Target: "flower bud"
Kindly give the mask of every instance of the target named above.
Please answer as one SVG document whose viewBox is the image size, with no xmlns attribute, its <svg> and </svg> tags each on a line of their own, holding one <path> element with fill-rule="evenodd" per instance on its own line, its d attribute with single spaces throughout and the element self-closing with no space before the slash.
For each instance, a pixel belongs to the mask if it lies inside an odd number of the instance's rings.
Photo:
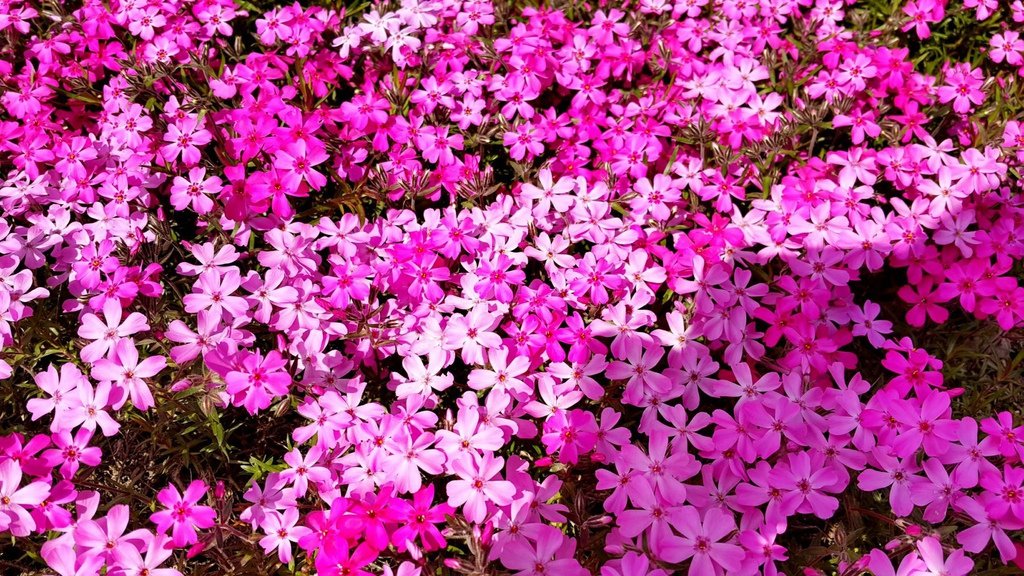
<svg viewBox="0 0 1024 576">
<path fill-rule="evenodd" d="M 200 541 L 189 548 L 186 554 L 186 559 L 191 559 L 200 554 L 206 549 L 207 543 L 203 541 Z"/>
<path fill-rule="evenodd" d="M 488 522 L 488 523 L 484 525 L 483 530 L 480 536 L 480 541 L 482 545 L 486 547 L 490 547 L 493 537 L 494 531 L 494 527 L 492 523 Z"/>
</svg>

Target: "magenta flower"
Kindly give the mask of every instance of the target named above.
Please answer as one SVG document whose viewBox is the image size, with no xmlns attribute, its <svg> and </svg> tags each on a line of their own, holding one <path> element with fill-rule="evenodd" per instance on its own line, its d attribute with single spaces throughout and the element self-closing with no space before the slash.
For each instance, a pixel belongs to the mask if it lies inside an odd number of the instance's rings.
<svg viewBox="0 0 1024 576">
<path fill-rule="evenodd" d="M 434 490 L 433 485 L 428 484 L 414 494 L 412 502 L 405 514 L 402 526 L 395 530 L 392 536 L 392 542 L 398 550 L 404 551 L 409 543 L 419 538 L 421 548 L 427 552 L 444 548 L 446 541 L 437 525 L 443 523 L 447 516 L 454 514 L 454 509 L 444 502 L 433 506 Z"/>
<path fill-rule="evenodd" d="M 191 166 L 197 164 L 201 156 L 199 147 L 204 146 L 210 142 L 212 138 L 210 132 L 200 127 L 195 119 L 186 117 L 180 123 L 170 124 L 163 139 L 167 144 L 160 149 L 164 157 L 168 162 L 172 162 L 180 156 L 185 164 Z M 161 45 L 165 40 L 159 37 L 150 47 L 156 46 L 153 50 L 147 49 L 147 54 L 153 59 L 159 61 L 165 61 L 177 53 L 178 48 L 167 44 Z"/>
<path fill-rule="evenodd" d="M 861 490 L 870 491 L 879 490 L 886 487 L 890 488 L 889 499 L 893 512 L 899 516 L 909 516 L 916 504 L 922 500 L 919 496 L 915 503 L 915 494 L 920 494 L 919 490 L 914 490 L 924 479 L 916 474 L 917 468 L 913 463 L 912 458 L 900 459 L 887 454 L 876 448 L 873 452 L 873 456 L 877 461 L 881 470 L 868 469 L 861 472 L 858 478 L 858 486 Z"/>
<path fill-rule="evenodd" d="M 984 83 L 984 75 L 979 68 L 972 68 L 967 64 L 958 64 L 946 71 L 946 83 L 938 88 L 937 94 L 941 102 L 946 103 L 953 102 L 952 107 L 957 113 L 964 114 L 984 101 L 985 95 L 981 88 Z"/>
<path fill-rule="evenodd" d="M 317 573 L 322 576 L 371 576 L 372 573 L 362 569 L 378 557 L 379 551 L 367 543 L 363 543 L 352 549 L 343 544 L 330 553 L 322 553 L 317 555 L 315 564 Z"/>
<path fill-rule="evenodd" d="M 812 513 L 820 518 L 829 518 L 839 507 L 839 500 L 827 493 L 836 491 L 838 477 L 833 469 L 825 467 L 813 467 L 809 454 L 801 452 L 790 456 L 788 460 L 788 466 L 776 466 L 771 475 L 772 484 L 783 491 L 782 504 L 786 509 L 791 509 L 798 513 Z"/>
<path fill-rule="evenodd" d="M 522 284 L 525 278 L 525 273 L 517 269 L 508 269 L 515 264 L 507 255 L 499 255 L 492 261 L 485 261 L 477 268 L 476 273 L 481 279 L 474 288 L 482 298 L 494 298 L 500 302 L 511 302 L 513 294 L 512 286 Z"/>
<path fill-rule="evenodd" d="M 224 377 L 227 392 L 233 396 L 233 403 L 237 406 L 244 406 L 251 415 L 270 406 L 273 398 L 287 395 L 292 381 L 291 376 L 283 369 L 288 362 L 275 350 L 264 356 L 258 351 L 254 353 L 241 352 L 243 358 L 239 364 L 238 369 L 229 371 Z"/>
<path fill-rule="evenodd" d="M 598 428 L 594 416 L 588 412 L 581 410 L 558 411 L 545 421 L 541 440 L 549 454 L 557 453 L 560 461 L 572 464 L 578 462 L 580 455 L 590 452 L 596 444 Z"/>
<path fill-rule="evenodd" d="M 93 468 L 101 463 L 102 451 L 98 446 L 88 446 L 94 432 L 82 426 L 72 435 L 70 431 L 62 431 L 51 436 L 54 447 L 43 452 L 42 457 L 45 463 L 52 468 L 60 466 L 61 477 L 72 479 L 82 463 Z"/>
<path fill-rule="evenodd" d="M 968 552 L 979 553 L 986 549 L 990 543 L 995 545 L 1003 562 L 1008 562 L 1018 556 L 1018 551 L 1006 530 L 1019 530 L 1024 528 L 1024 521 L 1018 518 L 1009 517 L 1003 518 L 997 517 L 996 511 L 988 506 L 998 500 L 994 497 L 985 497 L 984 493 L 978 498 L 966 498 L 960 501 L 960 507 L 971 517 L 975 524 L 962 530 L 957 533 L 957 540 Z"/>
<path fill-rule="evenodd" d="M 111 255 L 114 245 L 111 240 L 103 240 L 98 245 L 91 243 L 85 245 L 81 250 L 79 258 L 73 265 L 73 269 L 76 275 L 76 279 L 87 289 L 94 289 L 100 284 L 102 279 L 101 274 L 109 274 L 115 271 L 120 264 L 118 258 Z"/>
<path fill-rule="evenodd" d="M 171 530 L 171 542 L 177 547 L 183 547 L 198 542 L 198 536 L 196 531 L 213 527 L 216 521 L 216 512 L 210 507 L 198 504 L 206 493 L 207 487 L 204 481 L 194 480 L 181 494 L 174 485 L 167 486 L 158 493 L 157 501 L 166 508 L 153 513 L 150 518 L 162 535 Z"/>
<path fill-rule="evenodd" d="M 286 187 L 291 190 L 298 189 L 303 182 L 317 191 L 327 184 L 327 177 L 313 168 L 328 159 L 328 155 L 324 151 L 317 149 L 309 149 L 304 145 L 295 144 L 275 153 L 274 167 L 278 169 L 283 176 Z"/>
<path fill-rule="evenodd" d="M 948 450 L 951 442 L 957 440 L 958 423 L 950 418 L 950 400 L 947 394 L 937 391 L 932 391 L 918 401 L 904 401 L 894 402 L 889 411 L 903 426 L 899 437 L 891 444 L 899 457 L 907 457 L 915 453 L 923 447 L 926 454 L 933 456 L 941 456 Z"/>
</svg>

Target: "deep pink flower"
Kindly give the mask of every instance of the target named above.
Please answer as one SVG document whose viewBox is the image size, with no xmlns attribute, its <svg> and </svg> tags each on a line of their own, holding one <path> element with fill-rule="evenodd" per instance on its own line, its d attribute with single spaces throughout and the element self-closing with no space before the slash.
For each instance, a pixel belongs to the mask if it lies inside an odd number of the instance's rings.
<svg viewBox="0 0 1024 576">
<path fill-rule="evenodd" d="M 437 526 L 446 520 L 447 516 L 454 514 L 454 509 L 446 503 L 432 504 L 434 496 L 434 488 L 433 484 L 427 484 L 413 495 L 413 500 L 404 516 L 403 523 L 392 535 L 392 542 L 398 550 L 403 551 L 407 548 L 407 544 L 418 539 L 423 550 L 427 552 L 444 548 L 446 541 Z"/>
<path fill-rule="evenodd" d="M 287 362 L 275 349 L 264 356 L 258 351 L 254 353 L 241 351 L 242 359 L 238 364 L 239 369 L 229 371 L 224 377 L 227 392 L 233 396 L 233 403 L 237 406 L 244 406 L 251 415 L 270 406 L 273 398 L 286 395 L 292 382 L 291 376 L 284 369 Z"/>
<path fill-rule="evenodd" d="M 216 522 L 216 513 L 213 508 L 198 504 L 207 491 L 207 485 L 202 480 L 193 480 L 182 494 L 174 485 L 167 486 L 158 493 L 157 500 L 165 509 L 157 511 L 150 516 L 151 521 L 155 523 L 161 534 L 171 530 L 171 540 L 176 547 L 182 547 L 198 542 L 197 531 L 213 527 Z"/>
</svg>

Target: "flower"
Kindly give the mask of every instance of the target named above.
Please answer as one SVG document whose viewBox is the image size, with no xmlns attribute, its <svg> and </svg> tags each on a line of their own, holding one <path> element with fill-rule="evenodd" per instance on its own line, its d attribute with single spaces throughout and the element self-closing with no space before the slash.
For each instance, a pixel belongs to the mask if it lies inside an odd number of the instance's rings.
<svg viewBox="0 0 1024 576">
<path fill-rule="evenodd" d="M 129 338 L 121 338 L 114 346 L 112 359 L 102 358 L 94 364 L 91 375 L 94 379 L 110 382 L 118 388 L 120 400 L 114 401 L 113 408 L 118 411 L 130 395 L 133 405 L 140 410 L 147 410 L 156 404 L 149 387 L 144 380 L 153 377 L 166 367 L 166 359 L 162 356 L 150 356 L 140 362 L 138 351 L 133 340 Z"/>
<path fill-rule="evenodd" d="M 738 570 L 746 554 L 740 546 L 721 541 L 736 528 L 731 516 L 717 508 L 710 508 L 702 516 L 696 508 L 684 505 L 674 517 L 673 527 L 679 531 L 679 536 L 670 536 L 660 544 L 660 556 L 667 561 L 675 563 L 690 559 L 689 575 L 694 576 L 701 574 L 718 574 L 722 569 L 731 571 Z"/>
<path fill-rule="evenodd" d="M 413 495 L 413 500 L 405 514 L 402 526 L 393 532 L 392 542 L 398 550 L 403 551 L 407 548 L 407 544 L 419 539 L 421 547 L 426 552 L 445 548 L 446 541 L 440 530 L 436 526 L 444 521 L 447 516 L 454 514 L 455 510 L 445 502 L 433 506 L 434 486 L 429 484 L 424 486 Z"/>
<path fill-rule="evenodd" d="M 214 207 L 214 202 L 208 195 L 219 193 L 223 187 L 222 180 L 217 176 L 206 177 L 206 168 L 196 167 L 189 171 L 187 180 L 179 176 L 174 177 L 170 198 L 172 206 L 177 210 L 182 210 L 189 206 L 198 214 L 202 215 L 210 213 Z"/>
<path fill-rule="evenodd" d="M 268 514 L 263 524 L 267 535 L 260 539 L 259 544 L 268 553 L 276 549 L 278 553 L 279 560 L 283 563 L 289 563 L 293 559 L 291 544 L 311 532 L 310 528 L 303 526 L 296 526 L 299 519 L 299 511 L 295 508 L 286 508 L 283 514 L 275 511 Z"/>
<path fill-rule="evenodd" d="M 254 353 L 244 351 L 240 353 L 241 359 L 238 363 L 238 369 L 229 371 L 224 377 L 227 392 L 232 395 L 234 404 L 238 406 L 244 406 L 251 415 L 270 406 L 273 398 L 286 395 L 292 382 L 291 376 L 284 370 L 287 361 L 275 350 L 264 356 L 258 351 Z"/>
<path fill-rule="evenodd" d="M 83 348 L 80 355 L 84 362 L 93 363 L 100 359 L 113 353 L 116 344 L 119 340 L 150 329 L 144 315 L 135 311 L 123 318 L 123 309 L 118 299 L 106 299 L 103 305 L 104 321 L 94 314 L 88 313 L 82 316 L 82 323 L 78 330 L 78 336 L 94 341 Z"/>
<path fill-rule="evenodd" d="M 504 458 L 493 456 L 490 452 L 483 455 L 475 454 L 470 458 L 455 460 L 452 464 L 453 470 L 459 479 L 449 482 L 447 488 L 448 504 L 454 507 L 462 506 L 466 519 L 475 523 L 481 523 L 486 517 L 489 506 L 503 506 L 510 503 L 515 492 L 515 486 L 510 482 L 500 479 L 499 473 L 504 465 Z"/>
<path fill-rule="evenodd" d="M 216 522 L 216 512 L 210 507 L 198 504 L 207 491 L 207 484 L 200 480 L 194 480 L 188 485 L 183 493 L 179 492 L 176 486 L 170 485 L 162 489 L 157 496 L 157 501 L 165 508 L 152 514 L 150 518 L 162 535 L 171 530 L 171 542 L 177 547 L 183 547 L 198 542 L 197 530 L 212 528 Z"/>
<path fill-rule="evenodd" d="M 13 536 L 25 536 L 36 529 L 36 522 L 28 510 L 42 503 L 50 494 L 50 485 L 40 479 L 21 486 L 23 474 L 22 468 L 15 460 L 7 459 L 0 461 L 0 530 L 9 530 Z"/>
</svg>

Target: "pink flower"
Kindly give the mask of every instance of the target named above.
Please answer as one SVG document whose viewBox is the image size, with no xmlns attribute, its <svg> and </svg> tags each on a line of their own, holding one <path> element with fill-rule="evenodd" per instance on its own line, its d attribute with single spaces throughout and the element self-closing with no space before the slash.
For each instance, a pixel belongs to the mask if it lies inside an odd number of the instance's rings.
<svg viewBox="0 0 1024 576">
<path fill-rule="evenodd" d="M 579 564 L 572 556 L 574 552 L 574 545 L 556 528 L 542 524 L 538 529 L 535 539 L 535 544 L 531 545 L 529 540 L 516 541 L 503 551 L 501 558 L 503 565 L 515 571 L 516 576 L 546 576 L 550 574 L 572 574 L 579 568 Z"/>
<path fill-rule="evenodd" d="M 74 543 L 85 550 L 85 556 L 90 557 L 97 556 L 112 564 L 119 564 L 130 557 L 130 552 L 136 550 L 132 540 L 140 535 L 137 533 L 125 534 L 129 519 L 129 507 L 125 505 L 116 505 L 111 508 L 103 518 L 98 521 L 90 519 L 81 519 L 73 529 Z"/>
<path fill-rule="evenodd" d="M 539 171 L 538 176 L 540 187 L 528 182 L 523 184 L 520 189 L 521 196 L 534 202 L 532 212 L 537 219 L 546 216 L 553 208 L 556 214 L 566 213 L 574 203 L 574 199 L 571 193 L 575 187 L 574 181 L 570 178 L 562 177 L 555 181 L 549 169 L 545 168 Z"/>
<path fill-rule="evenodd" d="M 963 550 L 959 549 L 955 550 L 946 558 L 940 541 L 933 537 L 926 537 L 919 541 L 917 547 L 926 569 L 915 573 L 919 576 L 964 576 L 971 573 L 975 563 L 965 556 Z"/>
<path fill-rule="evenodd" d="M 110 381 L 101 381 L 95 388 L 83 378 L 79 383 L 77 388 L 78 394 L 77 401 L 70 405 L 64 418 L 60 419 L 62 428 L 71 429 L 80 425 L 87 430 L 94 431 L 98 425 L 101 429 L 104 436 L 112 436 L 120 429 L 120 425 L 104 410 L 110 405 L 111 385 Z"/>
<path fill-rule="evenodd" d="M 999 63 L 1005 60 L 1009 65 L 1018 66 L 1024 64 L 1024 40 L 1020 40 L 1020 35 L 1017 31 L 1007 30 L 1005 32 L 993 35 L 989 42 L 991 49 L 989 56 L 994 62 Z"/>
<path fill-rule="evenodd" d="M 258 542 L 266 554 L 276 549 L 278 558 L 281 562 L 286 564 L 292 561 L 293 556 L 291 544 L 311 532 L 310 528 L 296 525 L 299 519 L 299 512 L 297 508 L 289 507 L 282 514 L 275 511 L 268 514 L 263 524 L 266 535 Z"/>
<path fill-rule="evenodd" d="M 777 535 L 774 530 L 763 529 L 760 531 L 748 530 L 741 532 L 738 536 L 738 540 L 747 550 L 747 559 L 764 566 L 764 576 L 775 576 L 779 574 L 775 562 L 788 560 L 785 548 L 775 542 Z"/>
<path fill-rule="evenodd" d="M 435 436 L 429 432 L 424 432 L 415 437 L 409 433 L 404 433 L 391 437 L 385 445 L 393 453 L 385 458 L 385 463 L 391 471 L 390 475 L 398 492 L 418 492 L 422 485 L 422 478 L 421 471 L 434 476 L 442 472 L 447 456 L 439 450 L 432 448 Z"/>
<path fill-rule="evenodd" d="M 202 167 L 190 169 L 187 180 L 179 176 L 174 177 L 170 198 L 171 204 L 176 210 L 182 210 L 190 205 L 197 214 L 202 215 L 210 213 L 214 207 L 214 202 L 208 195 L 219 193 L 223 188 L 222 180 L 217 176 L 206 177 L 206 169 Z"/>
<path fill-rule="evenodd" d="M 891 333 L 892 325 L 891 321 L 877 319 L 881 310 L 879 305 L 869 300 L 864 302 L 863 308 L 855 308 L 851 311 L 850 318 L 854 324 L 851 331 L 854 336 L 865 336 L 872 345 L 877 348 L 881 348 L 885 340 L 884 335 Z"/>
<path fill-rule="evenodd" d="M 475 523 L 483 522 L 492 506 L 505 506 L 511 502 L 516 490 L 511 482 L 500 480 L 499 474 L 504 464 L 504 459 L 488 452 L 482 455 L 476 454 L 469 458 L 455 460 L 452 465 L 453 470 L 460 479 L 449 482 L 447 488 L 448 504 L 454 507 L 462 506 L 466 519 Z"/>
<path fill-rule="evenodd" d="M 185 323 L 179 320 L 172 321 L 168 326 L 164 334 L 167 339 L 180 344 L 171 348 L 170 355 L 177 364 L 184 364 L 193 360 L 201 354 L 205 355 L 210 350 L 214 348 L 224 337 L 219 321 L 204 309 L 197 313 L 197 329 L 194 333 Z"/>
<path fill-rule="evenodd" d="M 96 362 L 90 375 L 97 380 L 112 382 L 122 393 L 113 406 L 118 411 L 130 395 L 133 405 L 140 410 L 147 410 L 155 405 L 152 393 L 144 379 L 153 377 L 166 367 L 166 359 L 162 356 L 151 356 L 140 362 L 138 351 L 130 338 L 122 338 L 115 343 L 113 359 L 103 358 Z"/>
<path fill-rule="evenodd" d="M 213 319 L 220 320 L 225 312 L 232 318 L 243 316 L 249 308 L 248 302 L 242 297 L 233 295 L 241 284 L 241 278 L 237 268 L 231 267 L 223 273 L 216 269 L 211 269 L 201 274 L 195 288 L 199 291 L 186 295 L 183 300 L 186 312 L 194 313 L 204 310 L 208 311 Z"/>
<path fill-rule="evenodd" d="M 491 366 L 491 370 L 475 369 L 469 375 L 467 381 L 468 386 L 475 390 L 482 390 L 494 388 L 503 392 L 512 392 L 519 396 L 525 397 L 532 392 L 532 388 L 518 377 L 529 371 L 530 363 L 528 358 L 520 356 L 507 362 L 509 351 L 505 348 L 496 348 L 488 353 L 488 359 Z"/>
<path fill-rule="evenodd" d="M 40 480 L 21 486 L 22 474 L 22 469 L 17 461 L 10 459 L 0 460 L 0 530 L 8 530 L 16 537 L 26 536 L 36 529 L 36 523 L 28 509 L 40 505 L 50 495 L 50 487 L 48 483 Z"/>
<path fill-rule="evenodd" d="M 697 509 L 691 506 L 683 506 L 674 517 L 673 525 L 679 532 L 679 536 L 672 536 L 663 541 L 659 547 L 659 555 L 667 561 L 676 563 L 691 559 L 688 575 L 693 576 L 718 574 L 722 571 L 737 571 L 745 558 L 744 550 L 739 546 L 721 541 L 730 533 L 735 530 L 735 523 L 732 516 L 718 508 L 710 508 L 702 516 Z"/>
<path fill-rule="evenodd" d="M 332 474 L 329 469 L 320 465 L 320 461 L 323 456 L 323 449 L 317 446 L 313 446 L 304 457 L 297 448 L 289 452 L 283 457 L 285 462 L 290 466 L 281 472 L 281 479 L 292 483 L 295 497 L 301 497 L 306 494 L 310 481 L 317 485 L 330 479 Z"/>
<path fill-rule="evenodd" d="M 59 374 L 55 364 L 50 364 L 46 371 L 35 375 L 35 383 L 40 389 L 50 395 L 50 398 L 32 398 L 27 403 L 27 409 L 31 412 L 33 421 L 51 412 L 55 413 L 50 429 L 55 432 L 61 429 L 68 409 L 74 405 L 74 397 L 80 384 L 84 380 L 84 376 L 73 363 L 65 363 L 60 366 Z"/>
<path fill-rule="evenodd" d="M 173 568 L 165 568 L 159 567 L 173 555 L 173 547 L 169 545 L 168 537 L 162 534 L 156 534 L 145 539 L 144 549 L 134 547 L 126 548 L 125 555 L 118 563 L 121 573 L 125 576 L 181 576 L 181 572 Z"/>
<path fill-rule="evenodd" d="M 461 349 L 461 357 L 464 362 L 476 364 L 484 364 L 484 349 L 497 349 L 501 344 L 501 338 L 492 331 L 499 323 L 501 318 L 487 311 L 486 306 L 475 306 L 466 316 L 455 316 L 451 318 L 444 332 L 444 340 L 446 345 L 454 349 Z"/>
<path fill-rule="evenodd" d="M 933 281 L 929 278 L 913 288 L 909 286 L 902 286 L 898 291 L 899 297 L 906 302 L 914 304 L 906 314 L 907 321 L 911 326 L 920 327 L 924 326 L 926 322 L 926 317 L 937 323 L 944 323 L 949 316 L 948 310 L 939 303 L 946 301 L 951 294 L 940 286 L 936 287 Z"/>
<path fill-rule="evenodd" d="M 869 569 L 875 576 L 916 576 L 920 571 L 926 567 L 916 552 L 912 552 L 903 556 L 898 568 L 894 569 L 892 561 L 884 550 L 877 549 L 873 549 L 870 554 L 865 557 L 868 560 L 865 567 Z"/>
<path fill-rule="evenodd" d="M 104 321 L 100 320 L 95 314 L 88 313 L 82 316 L 82 323 L 78 330 L 78 336 L 94 341 L 83 348 L 80 355 L 84 362 L 93 363 L 106 355 L 110 357 L 114 351 L 115 345 L 119 340 L 150 329 L 145 317 L 141 313 L 135 312 L 129 314 L 124 319 L 121 304 L 117 298 L 106 299 L 103 308 Z"/>
</svg>

